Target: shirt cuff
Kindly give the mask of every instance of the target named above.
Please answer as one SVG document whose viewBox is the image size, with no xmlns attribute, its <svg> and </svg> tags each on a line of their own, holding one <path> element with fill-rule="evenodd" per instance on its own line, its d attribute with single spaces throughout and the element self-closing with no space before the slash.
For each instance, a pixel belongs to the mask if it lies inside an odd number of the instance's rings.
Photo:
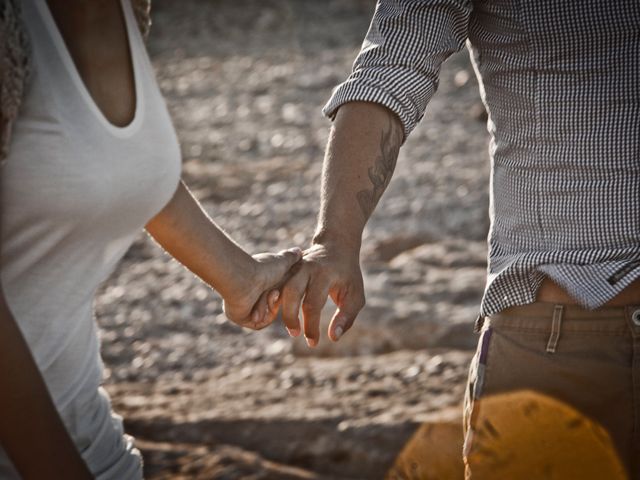
<svg viewBox="0 0 640 480">
<path fill-rule="evenodd" d="M 328 118 L 334 120 L 338 109 L 346 103 L 356 101 L 370 102 L 379 104 L 389 109 L 397 115 L 403 127 L 404 135 L 403 143 L 422 118 L 423 113 L 416 113 L 416 109 L 408 105 L 397 97 L 387 88 L 373 84 L 363 79 L 349 79 L 335 88 L 332 93 L 331 97 L 323 108 L 322 113 Z"/>
</svg>

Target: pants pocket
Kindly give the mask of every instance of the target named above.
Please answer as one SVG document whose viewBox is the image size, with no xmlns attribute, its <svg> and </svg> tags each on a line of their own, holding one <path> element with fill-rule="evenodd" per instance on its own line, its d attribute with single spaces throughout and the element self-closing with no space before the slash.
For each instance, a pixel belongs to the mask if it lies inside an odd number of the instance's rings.
<svg viewBox="0 0 640 480">
<path fill-rule="evenodd" d="M 469 374 L 466 391 L 465 391 L 463 420 L 464 424 L 464 433 L 463 456 L 466 459 L 472 445 L 476 420 L 478 414 L 479 404 L 478 400 L 482 395 L 486 379 L 488 362 L 492 333 L 491 327 L 487 326 L 482 331 L 478 343 L 477 349 L 470 366 Z"/>
</svg>

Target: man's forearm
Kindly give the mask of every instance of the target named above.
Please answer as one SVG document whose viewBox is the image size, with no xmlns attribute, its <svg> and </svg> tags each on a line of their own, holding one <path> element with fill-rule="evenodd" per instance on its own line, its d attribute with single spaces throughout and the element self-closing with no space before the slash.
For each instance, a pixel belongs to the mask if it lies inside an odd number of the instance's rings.
<svg viewBox="0 0 640 480">
<path fill-rule="evenodd" d="M 339 110 L 330 136 L 323 167 L 321 201 L 320 213 L 314 243 L 338 242 L 344 247 L 359 251 L 362 233 L 365 225 L 389 183 L 393 174 L 403 137 L 402 125 L 395 114 L 386 108 L 375 103 L 354 102 L 343 105 Z"/>
<path fill-rule="evenodd" d="M 359 258 L 361 239 L 364 227 L 391 179 L 404 133 L 401 123 L 392 111 L 374 103 L 352 102 L 340 107 L 330 135 L 323 167 L 320 215 L 312 247 L 306 250 L 300 267 L 287 282 L 282 291 L 283 319 L 289 329 L 298 328 L 300 305 L 303 313 L 304 334 L 310 347 L 317 345 L 320 337 L 320 318 L 328 296 L 332 299 L 338 308 L 329 325 L 328 336 L 336 342 L 353 324 L 358 314 L 365 304 L 364 287 Z"/>
</svg>

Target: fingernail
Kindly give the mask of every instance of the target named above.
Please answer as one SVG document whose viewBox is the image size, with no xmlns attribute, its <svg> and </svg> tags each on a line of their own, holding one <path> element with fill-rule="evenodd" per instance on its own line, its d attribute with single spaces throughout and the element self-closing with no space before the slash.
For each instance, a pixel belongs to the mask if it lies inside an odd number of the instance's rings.
<svg viewBox="0 0 640 480">
<path fill-rule="evenodd" d="M 288 251 L 297 255 L 301 255 L 302 254 L 302 250 L 298 247 L 295 247 L 288 249 Z"/>
<path fill-rule="evenodd" d="M 344 331 L 342 326 L 339 326 L 335 328 L 334 333 L 336 339 L 339 339 L 342 335 Z"/>
<path fill-rule="evenodd" d="M 308 346 L 313 348 L 314 347 L 316 346 L 317 342 L 315 339 L 309 338 L 307 337 L 306 339 Z"/>
<path fill-rule="evenodd" d="M 300 334 L 300 330 L 298 329 L 291 329 L 287 327 L 287 330 L 290 336 L 293 337 L 298 337 Z"/>
<path fill-rule="evenodd" d="M 273 300 L 274 304 L 279 299 L 280 293 L 281 292 L 277 291 L 272 295 Z"/>
</svg>

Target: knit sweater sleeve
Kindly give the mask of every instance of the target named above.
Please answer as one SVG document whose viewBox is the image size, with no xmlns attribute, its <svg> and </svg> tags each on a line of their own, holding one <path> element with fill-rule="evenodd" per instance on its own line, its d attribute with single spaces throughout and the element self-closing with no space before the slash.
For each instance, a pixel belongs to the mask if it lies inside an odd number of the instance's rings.
<svg viewBox="0 0 640 480">
<path fill-rule="evenodd" d="M 20 0 L 8 0 L 0 3 L 0 161 L 4 161 L 7 157 L 12 125 L 18 113 L 26 83 L 29 75 L 29 45 L 27 35 L 20 19 Z"/>
</svg>

